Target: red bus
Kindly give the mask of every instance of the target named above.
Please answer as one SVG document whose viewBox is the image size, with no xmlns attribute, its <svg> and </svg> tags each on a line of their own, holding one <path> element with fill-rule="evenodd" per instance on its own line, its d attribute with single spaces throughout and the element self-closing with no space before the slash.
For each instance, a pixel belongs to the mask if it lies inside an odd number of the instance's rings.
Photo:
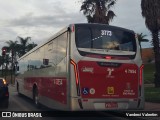
<svg viewBox="0 0 160 120">
<path fill-rule="evenodd" d="M 16 86 L 18 93 L 30 97 L 36 105 L 42 104 L 50 108 L 67 111 L 100 110 L 144 109 L 144 94 L 143 67 L 138 40 L 134 32 L 130 30 L 118 27 L 101 24 L 71 24 L 60 31 L 45 42 L 43 44 L 39 45 L 18 59 L 16 83 Z"/>
</svg>

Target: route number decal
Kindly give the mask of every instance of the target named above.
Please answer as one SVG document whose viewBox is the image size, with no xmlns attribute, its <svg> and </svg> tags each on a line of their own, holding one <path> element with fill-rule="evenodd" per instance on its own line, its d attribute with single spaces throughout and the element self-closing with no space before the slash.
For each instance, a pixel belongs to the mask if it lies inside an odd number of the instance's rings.
<svg viewBox="0 0 160 120">
<path fill-rule="evenodd" d="M 106 30 L 101 30 L 101 35 L 104 36 L 112 36 L 112 31 Z"/>
</svg>

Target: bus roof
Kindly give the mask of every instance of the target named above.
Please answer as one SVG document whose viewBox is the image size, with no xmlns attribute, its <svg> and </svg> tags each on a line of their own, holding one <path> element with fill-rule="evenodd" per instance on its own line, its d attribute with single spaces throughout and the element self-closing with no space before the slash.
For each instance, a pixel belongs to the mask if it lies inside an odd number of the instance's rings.
<svg viewBox="0 0 160 120">
<path fill-rule="evenodd" d="M 121 29 L 121 30 L 134 33 L 134 31 L 129 29 L 117 26 L 108 25 L 106 24 L 92 23 L 77 23 L 72 25 L 79 26 L 92 26 L 90 25 L 95 26 L 105 26 L 103 25 L 117 29 Z"/>
</svg>

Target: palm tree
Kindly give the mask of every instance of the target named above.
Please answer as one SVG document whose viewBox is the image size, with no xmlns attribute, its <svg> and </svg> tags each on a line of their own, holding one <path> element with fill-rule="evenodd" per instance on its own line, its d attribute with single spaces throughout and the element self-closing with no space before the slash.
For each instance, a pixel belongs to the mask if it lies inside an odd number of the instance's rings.
<svg viewBox="0 0 160 120">
<path fill-rule="evenodd" d="M 0 56 L 0 68 L 4 63 L 4 57 L 2 56 Z"/>
<path fill-rule="evenodd" d="M 145 23 L 148 29 L 151 31 L 152 35 L 153 47 L 155 55 L 155 63 L 156 65 L 155 64 L 156 69 L 155 78 L 154 83 L 155 81 L 155 87 L 160 87 L 160 45 L 159 38 L 158 34 L 159 36 L 160 26 L 160 0 L 141 0 L 141 3 L 142 15 L 145 19 Z"/>
<path fill-rule="evenodd" d="M 137 33 L 139 43 L 140 47 L 141 54 L 142 56 L 142 51 L 141 42 L 149 42 L 149 40 L 144 38 L 148 35 L 143 35 L 143 33 L 139 33 L 141 34 Z"/>
<path fill-rule="evenodd" d="M 12 74 L 13 70 L 14 62 L 16 55 L 16 54 L 19 50 L 18 47 L 18 43 L 17 45 L 18 41 L 14 41 L 10 40 L 9 41 L 5 42 L 9 45 L 4 47 L 6 48 L 9 53 L 10 51 L 12 55 L 11 56 L 10 58 L 9 55 L 8 56 L 7 58 L 6 56 L 6 73 L 7 71 L 7 67 L 9 63 L 10 61 L 11 64 L 11 84 L 12 82 L 12 78 L 13 72 Z M 11 61 L 8 60 L 10 59 Z M 6 74 L 5 75 L 6 77 Z"/>
<path fill-rule="evenodd" d="M 0 68 L 3 63 L 3 59 L 1 55 L 0 58 Z"/>
<path fill-rule="evenodd" d="M 83 13 L 86 17 L 88 21 L 88 23 L 96 23 L 109 24 L 109 23 L 115 16 L 114 12 L 111 9 L 114 5 L 116 2 L 116 0 L 84 0 L 82 3 L 81 10 L 79 11 L 83 11 Z"/>
<path fill-rule="evenodd" d="M 18 37 L 20 41 L 20 46 L 19 44 L 20 49 L 19 53 L 19 57 L 23 55 L 27 52 L 29 52 L 27 50 L 28 48 L 27 47 L 29 43 L 28 43 L 30 39 L 31 41 L 31 37 L 29 37 L 23 38 L 18 36 Z"/>
<path fill-rule="evenodd" d="M 3 66 L 5 62 L 4 61 L 4 57 L 2 56 L 0 56 L 0 63 L 1 71 L 1 75 L 2 77 L 4 72 L 2 71 L 4 71 L 4 67 Z M 2 67 L 1 68 L 1 66 L 2 66 Z"/>
<path fill-rule="evenodd" d="M 5 46 L 8 52 L 12 52 L 13 55 L 15 55 L 18 50 L 17 46 L 18 44 L 17 45 L 18 41 L 14 41 L 10 40 L 6 42 L 8 45 L 9 46 Z"/>
<path fill-rule="evenodd" d="M 34 42 L 29 44 L 28 44 L 27 48 L 27 52 L 31 50 L 32 49 L 38 45 L 34 43 Z"/>
</svg>

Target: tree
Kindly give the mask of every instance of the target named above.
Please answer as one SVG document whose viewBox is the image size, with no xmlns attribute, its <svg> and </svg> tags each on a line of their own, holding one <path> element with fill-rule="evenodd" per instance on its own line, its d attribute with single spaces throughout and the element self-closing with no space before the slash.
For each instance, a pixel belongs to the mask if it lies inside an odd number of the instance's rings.
<svg viewBox="0 0 160 120">
<path fill-rule="evenodd" d="M 3 58 L 4 57 L 0 56 L 0 68 L 1 66 L 2 64 L 3 66 Z"/>
<path fill-rule="evenodd" d="M 82 3 L 81 10 L 79 11 L 83 11 L 83 13 L 86 17 L 88 21 L 88 23 L 96 23 L 109 24 L 109 23 L 115 16 L 114 12 L 111 9 L 114 5 L 116 2 L 116 0 L 84 0 Z"/>
<path fill-rule="evenodd" d="M 18 41 L 14 41 L 10 40 L 6 42 L 8 46 L 6 46 L 2 47 L 7 49 L 7 52 L 12 52 L 12 55 L 16 56 L 17 54 L 19 58 L 20 57 L 26 53 L 27 52 L 34 48 L 34 47 L 38 45 L 36 44 L 33 42 L 34 43 L 29 43 L 29 40 L 31 40 L 31 37 L 29 37 L 23 38 L 18 36 L 20 44 L 18 44 Z"/>
<path fill-rule="evenodd" d="M 27 52 L 31 50 L 32 49 L 38 45 L 34 43 L 34 42 L 29 44 L 28 44 L 27 48 Z"/>
<path fill-rule="evenodd" d="M 145 19 L 145 23 L 148 29 L 151 31 L 152 35 L 153 47 L 155 55 L 155 65 L 156 63 L 155 68 L 156 72 L 155 73 L 155 78 L 154 83 L 155 81 L 155 87 L 160 87 L 160 43 L 158 33 L 159 35 L 160 25 L 160 0 L 141 0 L 141 3 L 142 15 Z"/>
<path fill-rule="evenodd" d="M 6 58 L 5 56 L 6 67 L 5 76 L 6 78 L 6 73 L 8 68 L 8 64 L 11 63 L 11 83 L 12 85 L 12 80 L 13 70 L 14 66 L 13 68 L 14 64 L 14 59 L 17 52 L 18 51 L 19 51 L 18 47 L 18 43 L 17 45 L 18 41 L 14 41 L 10 40 L 6 42 L 8 45 L 9 46 L 5 46 L 7 50 L 7 52 L 10 52 L 11 53 L 11 57 L 7 54 Z"/>
<path fill-rule="evenodd" d="M 19 56 L 20 57 L 26 53 L 27 51 L 28 53 L 27 49 L 29 49 L 26 47 L 30 44 L 28 43 L 30 39 L 31 41 L 31 37 L 29 37 L 23 38 L 18 36 L 20 42 L 19 49 L 20 47 Z"/>
<path fill-rule="evenodd" d="M 8 45 L 9 46 L 5 46 L 2 48 L 4 48 L 8 51 L 6 52 L 10 52 L 12 53 L 10 58 L 9 55 L 0 57 L 0 60 L 3 62 L 0 62 L 0 65 L 4 65 L 5 62 L 6 64 L 6 69 L 7 67 L 7 66 L 10 62 L 11 66 L 11 84 L 12 82 L 12 77 L 13 73 L 14 63 L 16 59 L 16 55 L 18 55 L 18 57 L 20 57 L 30 50 L 34 48 L 34 47 L 38 45 L 34 43 L 34 42 L 30 44 L 29 43 L 28 41 L 32 38 L 30 37 L 23 38 L 18 36 L 19 40 L 20 40 L 20 44 L 18 44 L 18 41 L 14 41 L 10 40 L 6 42 Z M 2 73 L 3 75 L 3 72 Z"/>
<path fill-rule="evenodd" d="M 12 59 L 13 61 L 13 56 L 16 55 L 17 51 L 19 51 L 18 46 L 17 48 L 18 43 L 17 45 L 18 41 L 14 41 L 10 40 L 5 43 L 9 46 L 4 46 L 3 49 L 4 47 L 7 51 L 5 52 L 10 53 L 11 53 L 11 57 L 12 56 L 11 58 L 8 53 L 5 58 L 6 68 L 7 66 L 10 62 L 13 68 L 13 63 Z"/>
<path fill-rule="evenodd" d="M 3 76 L 4 71 L 4 67 L 5 63 L 4 56 L 0 56 L 0 67 L 2 68 L 1 71 L 1 76 Z"/>
<path fill-rule="evenodd" d="M 148 35 L 143 35 L 143 33 L 139 33 L 141 34 L 136 34 L 138 35 L 138 39 L 140 47 L 141 54 L 142 56 L 142 51 L 141 42 L 149 42 L 149 40 L 144 38 Z"/>
<path fill-rule="evenodd" d="M 8 52 L 12 52 L 12 54 L 16 54 L 17 51 L 19 51 L 18 46 L 17 48 L 18 44 L 17 45 L 18 41 L 14 41 L 10 40 L 9 41 L 5 42 L 9 45 L 4 47 L 6 47 Z"/>
</svg>

